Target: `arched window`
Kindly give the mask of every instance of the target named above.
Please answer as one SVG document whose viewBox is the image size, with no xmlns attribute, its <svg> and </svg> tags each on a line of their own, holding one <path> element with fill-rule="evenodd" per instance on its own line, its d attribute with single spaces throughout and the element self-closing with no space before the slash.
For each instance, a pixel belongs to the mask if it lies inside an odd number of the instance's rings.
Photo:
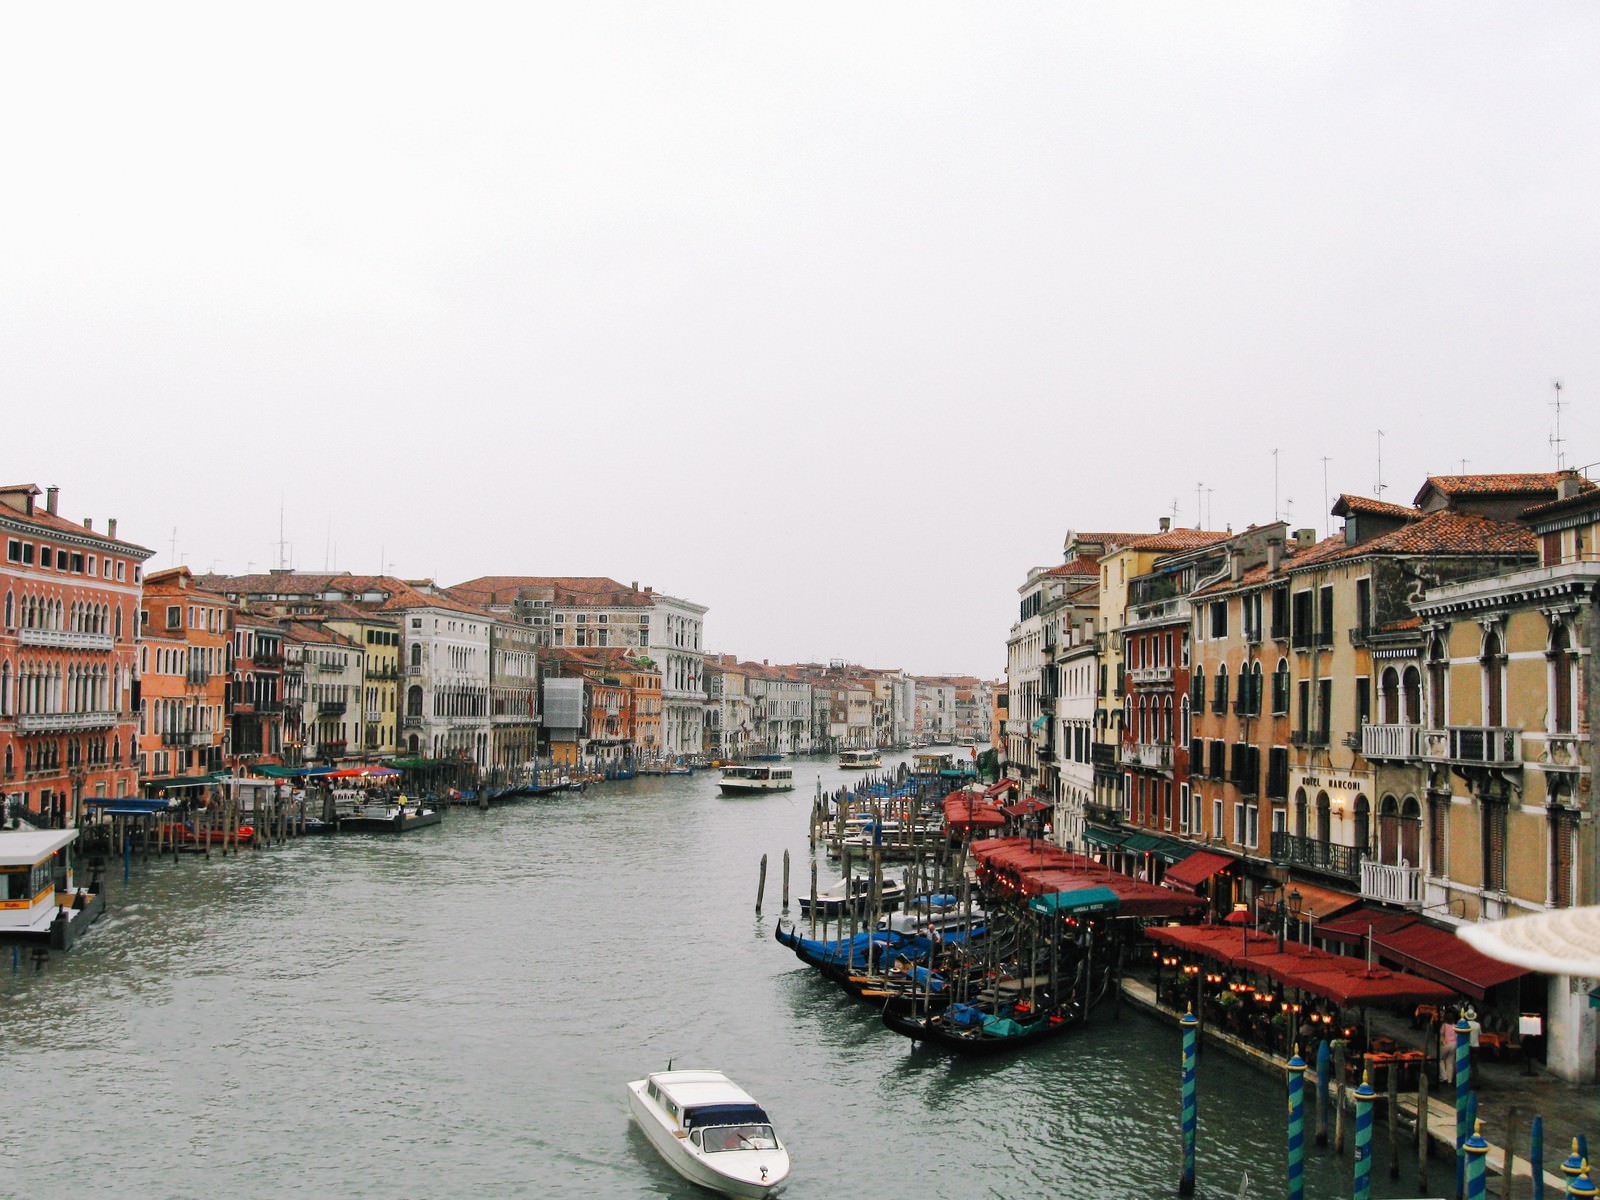
<svg viewBox="0 0 1600 1200">
<path fill-rule="evenodd" d="M 1506 659 L 1500 635 L 1495 631 L 1489 631 L 1485 636 L 1480 660 L 1483 679 L 1483 722 L 1485 726 L 1498 727 L 1504 725 L 1504 678 Z"/>
<path fill-rule="evenodd" d="M 413 685 L 408 689 L 407 698 L 407 715 L 413 717 L 421 717 L 423 713 L 423 690 L 420 685 Z"/>
<path fill-rule="evenodd" d="M 1421 709 L 1421 674 L 1415 666 L 1407 666 L 1402 674 L 1401 687 L 1401 720 L 1407 724 L 1414 725 L 1420 723 Z"/>
<path fill-rule="evenodd" d="M 1401 713 L 1399 687 L 1399 675 L 1395 667 L 1388 667 L 1381 674 L 1379 688 L 1379 696 L 1380 722 L 1386 724 L 1396 724 L 1402 722 Z"/>
<path fill-rule="evenodd" d="M 6 594 L 4 605 L 4 627 L 9 628 L 14 627 L 14 615 L 15 609 L 13 592 L 8 590 Z"/>
<path fill-rule="evenodd" d="M 1295 796 L 1295 836 L 1303 840 L 1308 839 L 1308 805 L 1307 796 L 1304 788 L 1297 788 Z"/>
<path fill-rule="evenodd" d="M 1212 711 L 1220 714 L 1226 711 L 1229 693 L 1228 676 L 1226 663 L 1218 665 L 1214 688 Z"/>
<path fill-rule="evenodd" d="M 1418 867 L 1420 863 L 1421 807 L 1416 797 L 1407 795 L 1402 803 L 1400 813 L 1400 838 L 1399 857 L 1402 864 L 1408 867 Z"/>
<path fill-rule="evenodd" d="M 1379 809 L 1378 846 L 1378 861 L 1391 866 L 1398 861 L 1399 851 L 1399 808 L 1395 797 L 1391 794 L 1387 794 L 1381 798 Z"/>
<path fill-rule="evenodd" d="M 1171 743 L 1173 732 L 1172 718 L 1173 714 L 1172 705 L 1172 698 L 1169 693 L 1162 700 L 1162 726 L 1159 740 L 1165 743 Z"/>
<path fill-rule="evenodd" d="M 1192 728 L 1190 698 L 1185 694 L 1180 702 L 1181 741 L 1185 746 L 1192 740 Z M 1191 771 L 1195 767 L 1191 765 Z"/>
<path fill-rule="evenodd" d="M 421 667 L 421 662 L 422 648 L 420 643 L 413 643 L 410 649 L 410 664 L 414 667 Z"/>
<path fill-rule="evenodd" d="M 1572 733 L 1577 681 L 1576 657 L 1572 652 L 1569 635 L 1565 625 L 1559 624 L 1553 628 L 1547 655 L 1549 661 L 1550 693 L 1549 717 L 1547 727 L 1551 733 Z"/>
<path fill-rule="evenodd" d="M 1370 802 L 1364 794 L 1359 794 L 1356 799 L 1353 811 L 1354 820 L 1353 837 L 1353 846 L 1364 855 L 1370 852 Z"/>
<path fill-rule="evenodd" d="M 1447 686 L 1449 667 L 1448 656 L 1442 638 L 1435 636 L 1430 643 L 1427 664 L 1428 700 L 1428 727 L 1437 730 L 1445 729 L 1448 699 Z"/>
<path fill-rule="evenodd" d="M 1273 675 L 1273 691 L 1271 712 L 1275 715 L 1283 715 L 1289 713 L 1291 688 L 1289 664 L 1286 658 L 1280 658 Z"/>
<path fill-rule="evenodd" d="M 1205 702 L 1205 672 L 1203 666 L 1197 665 L 1194 670 L 1191 681 L 1191 697 L 1193 710 L 1198 713 L 1202 710 Z"/>
<path fill-rule="evenodd" d="M 1324 845 L 1331 841 L 1331 802 L 1326 792 L 1319 791 L 1316 798 L 1316 840 Z"/>
</svg>

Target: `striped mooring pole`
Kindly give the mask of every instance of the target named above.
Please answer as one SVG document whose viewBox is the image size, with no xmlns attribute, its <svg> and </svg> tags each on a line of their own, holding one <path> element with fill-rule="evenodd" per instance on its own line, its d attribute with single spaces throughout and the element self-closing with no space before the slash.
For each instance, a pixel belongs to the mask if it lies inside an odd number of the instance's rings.
<svg viewBox="0 0 1600 1200">
<path fill-rule="evenodd" d="M 1370 1200 L 1371 1192 L 1373 1111 L 1377 1093 L 1371 1086 L 1367 1074 L 1363 1073 L 1362 1083 L 1354 1090 L 1355 1110 L 1354 1172 L 1353 1200 Z"/>
<path fill-rule="evenodd" d="M 1182 1029 L 1182 1102 L 1181 1119 L 1183 1160 L 1179 1191 L 1180 1196 L 1192 1196 L 1195 1190 L 1197 1113 L 1196 1074 L 1196 1046 L 1199 1021 L 1191 1009 L 1180 1021 Z"/>
<path fill-rule="evenodd" d="M 1464 1017 L 1459 1019 L 1454 1027 L 1455 1037 L 1456 1135 L 1457 1160 L 1456 1165 L 1456 1194 L 1459 1199 L 1464 1193 L 1465 1152 L 1463 1148 L 1470 1128 L 1468 1121 L 1468 1109 L 1470 1085 L 1470 1043 L 1471 1027 Z"/>
<path fill-rule="evenodd" d="M 1544 1164 L 1544 1132 L 1542 1115 L 1535 1115 L 1532 1119 L 1530 1129 L 1531 1200 L 1545 1200 Z"/>
<path fill-rule="evenodd" d="M 1463 1141 L 1463 1151 L 1467 1159 L 1466 1172 L 1466 1200 L 1484 1200 L 1486 1193 L 1486 1158 L 1489 1147 L 1487 1142 L 1481 1135 L 1481 1121 L 1475 1121 L 1473 1133 Z"/>
<path fill-rule="evenodd" d="M 1317 1094 L 1315 1144 L 1319 1147 L 1325 1147 L 1328 1140 L 1327 1123 L 1327 1115 L 1330 1099 L 1331 1056 L 1328 1042 L 1325 1038 L 1319 1041 L 1316 1059 L 1316 1080 Z"/>
<path fill-rule="evenodd" d="M 1304 1200 L 1304 1077 L 1307 1067 L 1296 1048 L 1287 1065 L 1289 1074 L 1288 1087 L 1288 1117 L 1287 1140 L 1288 1159 L 1287 1200 Z"/>
<path fill-rule="evenodd" d="M 1568 1198 L 1575 1197 L 1584 1200 L 1593 1200 L 1600 1192 L 1590 1177 L 1587 1158 L 1582 1163 L 1579 1175 L 1569 1181 L 1567 1192 Z"/>
</svg>

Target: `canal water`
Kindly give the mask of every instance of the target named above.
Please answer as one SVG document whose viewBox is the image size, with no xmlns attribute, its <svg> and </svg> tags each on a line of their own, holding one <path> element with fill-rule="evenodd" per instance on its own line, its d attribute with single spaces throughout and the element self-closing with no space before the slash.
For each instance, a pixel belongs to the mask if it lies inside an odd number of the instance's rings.
<svg viewBox="0 0 1600 1200">
<path fill-rule="evenodd" d="M 784 849 L 793 853 L 792 895 L 808 886 L 806 831 L 812 790 L 845 779 L 828 761 L 797 758 L 794 794 L 721 800 L 712 775 L 642 779 L 488 810 L 452 810 L 442 825 L 406 835 L 309 839 L 261 853 L 136 865 L 129 883 L 113 878 L 109 912 L 72 954 L 0 972 L 0 1193 L 37 1200 L 73 1194 L 166 1197 L 693 1197 L 704 1195 L 670 1172 L 627 1119 L 623 1082 L 673 1063 L 724 1069 L 765 1104 L 793 1151 L 792 1197 L 1125 1197 L 1175 1194 L 1178 1164 L 1178 1034 L 1130 1011 L 1099 1011 L 1089 1029 L 1008 1059 L 968 1061 L 916 1046 L 882 1028 L 873 1010 L 847 1000 L 774 942 Z M 1201 1061 L 1199 1196 L 1282 1195 L 1284 1130 L 1282 1086 L 1211 1051 Z M 1349 1193 L 1349 1159 L 1311 1153 L 1306 1194 L 1313 1199 Z M 1390 1188 L 1379 1147 L 1376 1195 L 1414 1195 L 1413 1166 Z M 765 917 L 753 915 L 759 857 L 770 855 Z"/>
</svg>

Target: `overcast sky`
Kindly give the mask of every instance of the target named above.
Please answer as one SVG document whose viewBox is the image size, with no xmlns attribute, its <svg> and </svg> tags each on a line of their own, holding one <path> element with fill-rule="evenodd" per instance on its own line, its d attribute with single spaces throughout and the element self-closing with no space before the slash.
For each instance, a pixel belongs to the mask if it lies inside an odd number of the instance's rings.
<svg viewBox="0 0 1600 1200">
<path fill-rule="evenodd" d="M 1409 502 L 1427 472 L 1552 469 L 1553 379 L 1564 381 L 1566 463 L 1600 460 L 1600 7 L 1592 3 L 1291 4 L 609 4 L 517 5 L 8 5 L 0 16 L 0 481 L 61 485 L 63 516 L 120 517 L 120 534 L 201 571 L 274 566 L 281 508 L 290 564 L 461 580 L 487 573 L 611 575 L 708 604 L 707 648 L 775 660 L 839 657 L 922 672 L 1003 673 L 1005 639 L 1028 567 L 1058 562 L 1066 529 L 1150 530 L 1164 513 L 1193 526 L 1200 484 L 1211 529 L 1271 520 L 1276 502 L 1294 526 L 1328 527 L 1326 493 L 1374 491 L 1381 439 L 1385 498 Z"/>
</svg>

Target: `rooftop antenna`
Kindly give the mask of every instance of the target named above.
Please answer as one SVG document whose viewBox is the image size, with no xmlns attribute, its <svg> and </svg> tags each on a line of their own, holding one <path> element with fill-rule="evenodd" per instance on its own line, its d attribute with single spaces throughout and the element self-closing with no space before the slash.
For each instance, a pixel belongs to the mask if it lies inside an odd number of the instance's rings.
<svg viewBox="0 0 1600 1200">
<path fill-rule="evenodd" d="M 177 527 L 173 527 L 170 543 L 169 558 L 173 565 L 177 565 L 178 560 L 176 548 L 177 532 Z"/>
<path fill-rule="evenodd" d="M 1382 441 L 1384 436 L 1384 431 L 1380 429 L 1377 432 L 1377 480 L 1375 486 L 1375 497 L 1381 499 L 1386 486 L 1383 482 L 1382 463 Z"/>
<path fill-rule="evenodd" d="M 1549 439 L 1551 445 L 1555 448 L 1556 456 L 1556 470 L 1559 472 L 1565 469 L 1565 456 L 1562 448 L 1564 441 L 1561 432 L 1561 416 L 1564 405 L 1562 397 L 1562 391 L 1563 385 L 1561 380 L 1557 379 L 1553 381 L 1555 396 L 1553 404 L 1555 415 L 1554 432 Z"/>
<path fill-rule="evenodd" d="M 287 544 L 284 538 L 284 503 L 280 496 L 280 519 L 279 538 L 275 545 L 277 565 L 280 570 L 287 566 L 286 555 L 286 548 Z"/>
<path fill-rule="evenodd" d="M 1279 458 L 1280 452 L 1277 447 L 1271 451 L 1274 462 L 1274 500 L 1273 513 L 1274 521 L 1279 520 L 1282 515 L 1279 500 Z"/>
<path fill-rule="evenodd" d="M 1460 462 L 1460 470 L 1462 475 L 1467 474 L 1467 466 L 1470 460 L 1466 458 L 1463 458 L 1459 460 Z"/>
<path fill-rule="evenodd" d="M 1323 467 L 1323 480 L 1324 484 L 1323 493 L 1323 519 L 1325 523 L 1325 536 L 1331 535 L 1331 523 L 1327 520 L 1331 513 L 1331 507 L 1328 501 L 1330 495 L 1328 481 L 1328 465 L 1330 461 L 1330 456 L 1322 456 L 1321 460 Z"/>
<path fill-rule="evenodd" d="M 1202 528 L 1208 527 L 1211 521 L 1212 507 L 1210 497 L 1215 489 L 1211 487 L 1205 487 L 1206 499 L 1206 518 L 1205 523 Z"/>
<path fill-rule="evenodd" d="M 1170 508 L 1171 512 L 1172 524 L 1176 527 L 1179 508 L 1179 503 L 1176 497 L 1171 502 Z"/>
<path fill-rule="evenodd" d="M 1196 483 L 1197 503 L 1195 525 L 1196 529 L 1203 529 L 1205 526 L 1202 502 L 1202 497 L 1204 486 L 1200 481 Z"/>
</svg>

